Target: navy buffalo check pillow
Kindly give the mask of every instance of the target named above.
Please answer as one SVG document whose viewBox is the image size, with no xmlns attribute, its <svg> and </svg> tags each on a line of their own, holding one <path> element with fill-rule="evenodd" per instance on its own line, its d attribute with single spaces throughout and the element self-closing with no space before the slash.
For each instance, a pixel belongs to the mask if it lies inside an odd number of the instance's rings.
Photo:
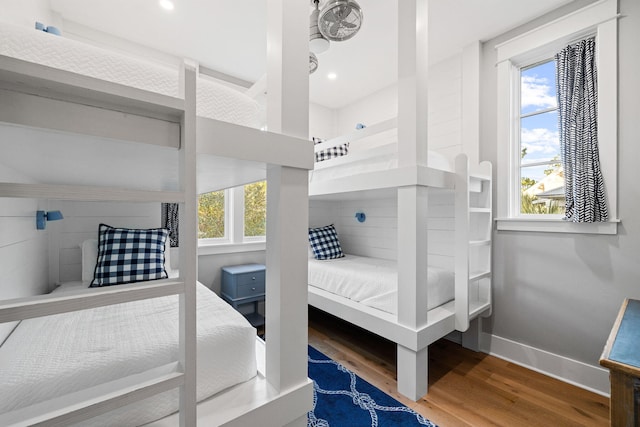
<svg viewBox="0 0 640 427">
<path fill-rule="evenodd" d="M 164 265 L 165 261 L 164 247 L 168 234 L 167 229 L 138 229 L 116 228 L 103 224 L 99 225 L 98 255 L 94 277 L 89 287 L 97 287 L 168 278 Z"/>
<path fill-rule="evenodd" d="M 333 259 L 344 257 L 338 237 L 337 233 L 333 224 L 327 226 L 316 228 L 309 228 L 309 241 L 315 258 L 320 260 Z"/>
<path fill-rule="evenodd" d="M 315 161 L 319 162 L 343 156 L 348 154 L 349 150 L 349 142 L 333 147 L 330 147 L 315 153 Z M 325 142 L 324 140 L 319 138 L 313 137 L 312 139 L 315 145 L 320 144 Z"/>
</svg>

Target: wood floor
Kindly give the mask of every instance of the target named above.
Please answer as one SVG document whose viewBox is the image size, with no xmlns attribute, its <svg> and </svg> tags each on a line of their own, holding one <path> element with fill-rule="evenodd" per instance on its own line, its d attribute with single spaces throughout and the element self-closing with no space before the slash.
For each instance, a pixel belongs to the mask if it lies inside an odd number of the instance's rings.
<svg viewBox="0 0 640 427">
<path fill-rule="evenodd" d="M 475 353 L 447 340 L 440 340 L 429 347 L 429 390 L 427 395 L 416 403 L 397 394 L 395 376 L 395 344 L 310 307 L 309 316 L 309 344 L 345 366 L 369 382 L 442 427 L 457 426 L 609 426 L 609 399 L 483 353 Z"/>
</svg>

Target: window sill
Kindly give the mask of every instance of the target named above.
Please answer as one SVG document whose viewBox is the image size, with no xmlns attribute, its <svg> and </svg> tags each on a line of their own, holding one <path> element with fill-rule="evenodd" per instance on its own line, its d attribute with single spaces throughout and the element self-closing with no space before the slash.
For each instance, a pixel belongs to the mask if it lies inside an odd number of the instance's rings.
<svg viewBox="0 0 640 427">
<path fill-rule="evenodd" d="M 530 218 L 498 218 L 496 221 L 497 231 L 514 231 L 537 232 L 566 233 L 594 234 L 616 235 L 620 219 L 611 220 L 607 222 L 589 223 L 576 223 L 564 221 L 560 219 Z"/>
<path fill-rule="evenodd" d="M 258 251 L 262 251 L 266 250 L 266 241 L 261 241 L 257 242 L 233 243 L 205 244 L 198 244 L 198 256 L 207 255 L 237 253 Z"/>
</svg>

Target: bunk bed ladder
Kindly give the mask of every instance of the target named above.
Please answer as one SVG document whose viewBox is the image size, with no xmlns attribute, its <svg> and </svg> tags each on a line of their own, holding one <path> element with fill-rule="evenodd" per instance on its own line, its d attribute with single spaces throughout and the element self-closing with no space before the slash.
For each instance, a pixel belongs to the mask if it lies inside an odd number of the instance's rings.
<svg viewBox="0 0 640 427">
<path fill-rule="evenodd" d="M 196 426 L 196 259 L 197 225 L 195 176 L 196 164 L 195 120 L 195 67 L 185 64 L 182 74 L 185 101 L 175 98 L 158 96 L 58 70 L 52 71 L 47 67 L 1 58 L 9 72 L 0 73 L 0 80 L 12 87 L 11 94 L 16 97 L 27 97 L 45 87 L 52 99 L 61 101 L 62 113 L 72 111 L 80 98 L 97 108 L 97 117 L 104 117 L 102 110 L 125 111 L 143 117 L 161 115 L 170 125 L 180 125 L 180 191 L 154 191 L 73 185 L 0 183 L 0 198 L 8 197 L 95 201 L 180 202 L 181 249 L 180 254 L 180 278 L 87 290 L 66 294 L 50 294 L 0 301 L 0 323 L 20 320 L 170 295 L 179 295 L 179 327 L 180 353 L 179 360 L 157 368 L 54 398 L 46 401 L 0 415 L 0 426 L 39 425 L 64 426 L 80 422 L 161 393 L 180 388 L 180 426 Z M 100 120 L 96 120 L 95 130 L 91 121 L 78 125 L 80 134 L 103 136 Z M 25 111 L 19 119 L 36 120 L 36 113 Z M 132 126 L 125 126 L 118 130 L 123 135 L 136 133 Z M 4 114 L 0 108 L 0 120 L 11 122 L 15 117 Z M 70 99 L 66 94 L 76 94 L 78 99 Z"/>
<path fill-rule="evenodd" d="M 470 173 L 468 157 L 464 154 L 459 154 L 455 160 L 455 252 L 455 329 L 464 332 L 469 328 L 470 321 L 482 314 L 486 316 L 491 314 L 491 227 L 492 223 L 491 178 L 491 164 L 487 162 L 482 162 L 474 173 Z"/>
</svg>

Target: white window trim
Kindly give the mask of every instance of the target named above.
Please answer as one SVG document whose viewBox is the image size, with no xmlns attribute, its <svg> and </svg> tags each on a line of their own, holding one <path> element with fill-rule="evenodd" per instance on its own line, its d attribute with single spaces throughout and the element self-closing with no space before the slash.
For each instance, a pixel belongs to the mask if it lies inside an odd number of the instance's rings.
<svg viewBox="0 0 640 427">
<path fill-rule="evenodd" d="M 498 213 L 496 221 L 497 230 L 579 233 L 616 234 L 619 221 L 617 215 L 617 28 L 617 0 L 601 0 L 496 46 L 498 63 L 497 70 L 498 91 L 497 95 L 498 183 Z M 514 106 L 518 105 L 519 83 L 519 67 L 541 60 L 572 42 L 595 34 L 597 41 L 598 91 L 598 120 L 599 154 L 606 191 L 610 220 L 604 223 L 571 223 L 556 217 L 522 215 L 513 201 L 518 199 L 520 187 L 516 169 L 519 164 L 514 143 L 519 126 L 515 123 Z"/>
<path fill-rule="evenodd" d="M 266 250 L 266 236 L 244 237 L 244 186 L 240 186 L 225 190 L 225 238 L 198 239 L 198 255 L 206 255 L 247 252 Z"/>
</svg>

